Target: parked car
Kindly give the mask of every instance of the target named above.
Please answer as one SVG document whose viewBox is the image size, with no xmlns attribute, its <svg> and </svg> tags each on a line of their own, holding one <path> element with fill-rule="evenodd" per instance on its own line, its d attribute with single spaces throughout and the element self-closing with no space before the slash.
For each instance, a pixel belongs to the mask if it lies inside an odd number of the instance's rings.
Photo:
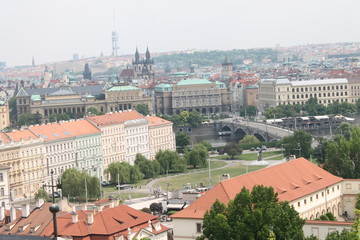
<svg viewBox="0 0 360 240">
<path fill-rule="evenodd" d="M 260 148 L 264 151 L 267 150 L 266 146 L 264 145 Z"/>
<path fill-rule="evenodd" d="M 252 147 L 251 146 L 250 151 L 255 151 L 255 149 L 256 148 Z"/>
<path fill-rule="evenodd" d="M 256 151 L 259 151 L 260 149 L 260 147 L 256 147 Z"/>
<path fill-rule="evenodd" d="M 116 185 L 116 189 L 118 189 L 123 190 L 133 188 L 129 185 L 123 184 L 125 185 Z"/>
<path fill-rule="evenodd" d="M 109 184 L 109 182 L 105 180 L 101 182 L 101 185 L 104 186 L 108 186 Z"/>
</svg>

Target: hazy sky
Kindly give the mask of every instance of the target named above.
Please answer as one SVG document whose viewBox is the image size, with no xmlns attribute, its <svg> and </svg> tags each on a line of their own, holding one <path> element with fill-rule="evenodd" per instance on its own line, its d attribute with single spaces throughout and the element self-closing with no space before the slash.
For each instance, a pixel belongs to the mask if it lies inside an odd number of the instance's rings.
<svg viewBox="0 0 360 240">
<path fill-rule="evenodd" d="M 360 7 L 360 1 L 355 0 L 204 0 L 62 0 L 0 0 L 0 61 L 6 61 L 8 66 L 26 64 L 31 64 L 31 59 L 34 55 L 36 63 L 64 60 L 71 60 L 73 53 L 79 53 L 80 57 L 99 56 L 102 51 L 106 55 L 111 55 L 111 32 L 113 28 L 113 11 L 116 15 L 116 27 L 119 37 L 120 54 L 133 53 L 137 45 L 140 52 L 144 52 L 147 45 L 152 52 L 192 49 L 235 49 L 261 47 L 273 47 L 278 43 L 284 46 L 312 43 L 343 42 L 360 41 L 359 20 L 358 12 Z"/>
</svg>

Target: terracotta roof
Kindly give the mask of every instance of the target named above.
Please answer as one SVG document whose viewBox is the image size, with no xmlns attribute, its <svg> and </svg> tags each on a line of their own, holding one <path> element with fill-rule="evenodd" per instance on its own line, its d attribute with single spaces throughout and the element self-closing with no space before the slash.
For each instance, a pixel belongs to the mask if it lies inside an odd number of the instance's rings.
<svg viewBox="0 0 360 240">
<path fill-rule="evenodd" d="M 72 223 L 72 213 L 68 213 L 57 217 L 58 231 L 59 236 L 76 236 L 80 237 L 92 235 L 108 235 L 110 236 L 121 233 L 127 236 L 127 229 L 131 228 L 132 232 L 140 230 L 142 225 L 146 226 L 149 220 L 153 223 L 155 221 L 156 223 L 156 217 L 150 214 L 137 210 L 125 205 L 120 205 L 113 208 L 105 208 L 100 212 L 96 212 L 94 215 L 94 223 L 89 225 L 87 222 L 87 215 L 93 211 L 85 211 L 81 210 L 76 212 L 78 215 L 78 223 Z M 53 231 L 53 227 L 50 223 L 41 236 L 50 236 Z M 167 231 L 169 229 L 161 225 L 161 231 L 156 231 L 159 232 Z"/>
<path fill-rule="evenodd" d="M 185 209 L 171 216 L 173 218 L 193 218 L 202 219 L 206 211 L 210 209 L 213 203 L 218 199 L 223 203 L 227 204 L 229 200 L 234 199 L 244 186 L 245 187 L 250 190 L 256 185 L 272 186 L 277 193 L 280 201 L 291 201 L 312 193 L 343 180 L 342 178 L 333 175 L 304 158 L 299 158 L 294 160 L 239 176 L 223 181 L 216 185 L 202 196 Z"/>
<path fill-rule="evenodd" d="M 132 69 L 125 69 L 121 71 L 120 76 L 121 77 L 129 77 L 134 76 L 134 70 Z"/>
<path fill-rule="evenodd" d="M 31 131 L 37 135 L 43 137 L 44 139 L 44 141 L 49 141 L 54 140 L 67 138 L 72 137 L 76 136 L 75 135 L 69 132 L 58 123 L 53 123 L 51 124 L 41 125 L 35 126 L 31 126 L 29 127 L 30 131 Z"/>
<path fill-rule="evenodd" d="M 88 121 L 86 120 L 77 120 L 79 121 L 61 122 L 60 124 L 65 130 L 75 136 L 85 135 L 97 133 L 101 133 L 101 130 L 96 127 Z"/>
<path fill-rule="evenodd" d="M 152 116 L 147 116 L 149 117 L 145 117 L 149 122 L 149 127 L 160 125 L 171 124 L 173 123 L 169 121 L 161 118 L 160 117 Z"/>
<path fill-rule="evenodd" d="M 94 123 L 99 126 L 103 126 L 117 124 L 123 123 L 130 120 L 141 119 L 145 118 L 141 115 L 141 114 L 134 110 L 130 111 L 128 111 L 113 113 L 111 113 L 103 115 L 88 117 L 86 118 L 90 121 Z"/>
<path fill-rule="evenodd" d="M 30 138 L 34 139 L 39 138 L 36 135 L 27 129 L 23 130 L 14 130 L 16 131 L 6 133 L 7 136 L 14 141 L 19 142 L 17 141 L 25 140 L 29 140 Z"/>
</svg>

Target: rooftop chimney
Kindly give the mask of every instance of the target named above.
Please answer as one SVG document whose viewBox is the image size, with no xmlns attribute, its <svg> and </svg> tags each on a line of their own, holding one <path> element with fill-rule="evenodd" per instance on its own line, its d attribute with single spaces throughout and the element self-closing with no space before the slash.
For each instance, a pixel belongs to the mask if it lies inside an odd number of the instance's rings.
<svg viewBox="0 0 360 240">
<path fill-rule="evenodd" d="M 87 223 L 90 225 L 94 223 L 94 214 L 95 213 L 91 212 L 87 214 Z"/>
<path fill-rule="evenodd" d="M 40 208 L 44 203 L 44 199 L 40 198 L 36 200 L 36 208 Z"/>
<path fill-rule="evenodd" d="M 16 218 L 16 209 L 13 205 L 10 210 L 10 222 L 14 221 Z"/>
<path fill-rule="evenodd" d="M 101 212 L 102 211 L 104 206 L 103 206 L 100 204 L 96 204 L 95 209 L 96 207 L 96 212 Z"/>
<path fill-rule="evenodd" d="M 0 221 L 4 220 L 5 216 L 5 207 L 1 206 L 0 209 Z"/>
<path fill-rule="evenodd" d="M 78 221 L 78 214 L 75 212 L 73 212 L 71 213 L 72 217 L 72 223 L 77 223 Z"/>
<path fill-rule="evenodd" d="M 27 218 L 30 214 L 30 205 L 28 204 L 22 204 L 22 216 L 23 218 Z"/>
</svg>

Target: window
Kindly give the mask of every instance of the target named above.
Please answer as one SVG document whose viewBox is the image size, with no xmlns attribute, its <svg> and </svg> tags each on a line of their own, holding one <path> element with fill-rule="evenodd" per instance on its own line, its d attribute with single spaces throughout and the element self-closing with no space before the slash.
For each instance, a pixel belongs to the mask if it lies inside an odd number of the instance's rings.
<svg viewBox="0 0 360 240">
<path fill-rule="evenodd" d="M 197 233 L 201 233 L 202 231 L 202 224 L 200 223 L 196 223 L 196 229 Z"/>
<path fill-rule="evenodd" d="M 300 207 L 300 202 L 298 202 L 298 207 Z"/>
<path fill-rule="evenodd" d="M 0 182 L 4 181 L 3 180 L 3 173 L 0 173 Z"/>
</svg>

